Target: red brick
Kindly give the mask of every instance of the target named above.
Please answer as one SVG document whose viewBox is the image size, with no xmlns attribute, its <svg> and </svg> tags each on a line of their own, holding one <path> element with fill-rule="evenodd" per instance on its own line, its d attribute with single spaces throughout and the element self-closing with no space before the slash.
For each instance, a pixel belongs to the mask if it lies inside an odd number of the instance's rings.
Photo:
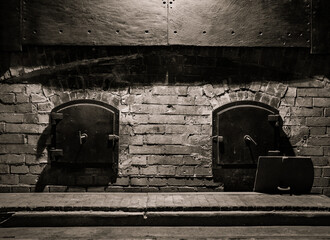
<svg viewBox="0 0 330 240">
<path fill-rule="evenodd" d="M 319 146 L 329 146 L 330 144 L 330 137 L 310 137 L 308 140 L 308 145 Z"/>
<path fill-rule="evenodd" d="M 14 185 L 19 183 L 19 180 L 18 175 L 8 174 L 4 175 L 0 175 L 0 180 L 1 184 L 3 184 Z"/>
<path fill-rule="evenodd" d="M 15 95 L 12 93 L 8 94 L 0 94 L 0 102 L 7 103 L 15 103 Z"/>
<path fill-rule="evenodd" d="M 0 103 L 0 113 L 11 113 L 15 112 L 16 108 L 16 105 L 5 105 Z"/>
<path fill-rule="evenodd" d="M 192 135 L 188 137 L 188 139 L 187 143 L 191 145 L 211 145 L 212 143 L 210 136 L 211 135 Z"/>
<path fill-rule="evenodd" d="M 156 133 L 164 133 L 165 131 L 165 126 L 163 125 L 138 125 L 133 128 L 134 133 L 137 134 Z"/>
<path fill-rule="evenodd" d="M 186 181 L 185 178 L 169 178 L 168 181 L 168 185 L 171 186 L 184 186 L 186 185 Z"/>
<path fill-rule="evenodd" d="M 149 104 L 161 104 L 159 105 L 169 104 L 190 105 L 194 105 L 194 98 L 188 97 L 169 96 L 147 95 L 148 96 L 144 96 L 142 103 Z M 137 103 L 139 102 L 134 102 Z"/>
<path fill-rule="evenodd" d="M 158 173 L 158 171 L 157 166 L 149 166 L 145 168 L 141 168 L 140 170 L 142 175 L 157 175 Z"/>
<path fill-rule="evenodd" d="M 147 157 L 145 156 L 132 156 L 131 158 L 132 166 L 143 166 L 147 165 Z"/>
<path fill-rule="evenodd" d="M 176 172 L 177 176 L 193 176 L 194 174 L 194 167 L 192 166 L 180 166 L 182 167 L 178 167 Z"/>
<path fill-rule="evenodd" d="M 315 177 L 314 180 L 313 186 L 318 187 L 328 187 L 329 185 L 329 179 L 327 178 L 321 178 Z"/>
<path fill-rule="evenodd" d="M 86 192 L 86 188 L 84 187 L 68 187 L 66 191 L 69 192 Z"/>
<path fill-rule="evenodd" d="M 127 177 L 119 177 L 116 179 L 116 183 L 115 181 L 114 185 L 121 186 L 128 186 L 129 184 L 129 178 Z"/>
<path fill-rule="evenodd" d="M 18 154 L 27 153 L 32 154 L 36 153 L 36 149 L 35 146 L 28 145 L 22 144 L 19 145 L 13 144 L 9 145 L 5 145 L 5 148 L 4 148 L 2 153 L 11 153 Z"/>
<path fill-rule="evenodd" d="M 104 192 L 105 191 L 105 187 L 87 187 L 87 192 Z"/>
<path fill-rule="evenodd" d="M 14 105 L 15 109 L 13 110 L 18 113 L 24 113 L 35 112 L 36 110 L 35 106 L 33 104 L 29 103 L 24 103 L 20 104 Z"/>
<path fill-rule="evenodd" d="M 164 114 L 168 112 L 169 110 L 170 109 L 166 106 L 168 105 L 157 105 L 139 104 L 135 104 L 130 106 L 131 108 L 131 113 L 148 114 Z"/>
<path fill-rule="evenodd" d="M 304 108 L 292 107 L 291 109 L 292 111 L 292 115 L 290 116 L 313 116 L 317 117 L 322 116 L 323 112 L 323 109 L 319 108 Z"/>
<path fill-rule="evenodd" d="M 121 134 L 120 139 L 121 144 L 128 145 L 143 145 L 143 135 L 133 135 L 135 136 L 127 135 L 122 135 Z"/>
<path fill-rule="evenodd" d="M 190 178 L 185 180 L 186 186 L 203 186 L 204 184 L 204 183 L 203 179 L 194 178 Z"/>
<path fill-rule="evenodd" d="M 105 192 L 124 192 L 124 188 L 119 186 L 110 186 L 105 188 Z"/>
<path fill-rule="evenodd" d="M 19 93 L 20 94 L 16 94 L 16 102 L 19 103 L 28 103 L 29 101 L 30 100 L 28 95 L 23 94 Z"/>
<path fill-rule="evenodd" d="M 316 107 L 329 107 L 330 105 L 330 98 L 313 98 L 313 106 Z"/>
<path fill-rule="evenodd" d="M 175 96 L 180 95 L 178 96 L 183 95 L 181 96 L 187 95 L 187 91 L 188 87 L 186 86 L 154 86 L 152 90 L 152 94 L 157 95 L 173 95 Z"/>
<path fill-rule="evenodd" d="M 174 176 L 176 173 L 176 167 L 174 166 L 158 166 L 158 169 L 159 175 L 164 176 Z"/>
<path fill-rule="evenodd" d="M 4 123 L 0 123 L 0 134 L 4 133 L 5 131 L 5 124 Z"/>
<path fill-rule="evenodd" d="M 326 127 L 310 127 L 310 135 L 325 135 L 326 133 Z"/>
<path fill-rule="evenodd" d="M 186 116 L 186 123 L 189 124 L 199 125 L 204 124 L 211 124 L 212 122 L 212 116 L 210 115 L 206 116 Z"/>
<path fill-rule="evenodd" d="M 181 165 L 183 161 L 183 157 L 181 156 L 171 156 L 163 155 L 165 156 L 159 155 L 150 155 L 152 156 L 148 156 L 148 164 L 155 165 L 153 164 L 166 165 Z"/>
<path fill-rule="evenodd" d="M 306 119 L 307 126 L 318 126 L 323 127 L 321 126 L 325 127 L 330 125 L 330 117 L 310 117 Z"/>
<path fill-rule="evenodd" d="M 330 177 L 330 167 L 325 167 L 323 170 L 323 176 L 326 177 Z"/>
<path fill-rule="evenodd" d="M 19 144 L 23 144 L 24 142 L 24 135 L 20 134 L 1 134 L 0 137 L 0 143 L 7 144 L 15 144 L 15 143 Z"/>
<path fill-rule="evenodd" d="M 148 119 L 148 123 L 149 123 L 156 124 L 154 123 L 163 124 L 185 124 L 185 116 L 183 115 L 150 115 Z"/>
<path fill-rule="evenodd" d="M 0 193 L 10 193 L 11 191 L 11 187 L 9 186 L 0 186 Z"/>
<path fill-rule="evenodd" d="M 2 113 L 4 114 L 0 114 L 0 121 L 6 122 L 9 123 L 22 123 L 23 121 L 23 119 L 24 115 L 22 114 L 18 114 L 14 113 L 8 114 Z"/>
<path fill-rule="evenodd" d="M 42 95 L 36 94 L 31 94 L 31 102 L 36 103 L 46 102 L 47 100 L 47 98 Z"/>
<path fill-rule="evenodd" d="M 30 113 L 26 113 L 28 114 L 24 114 L 24 123 L 38 123 L 38 114 Z"/>
<path fill-rule="evenodd" d="M 21 164 L 25 162 L 25 157 L 26 156 L 22 155 L 7 154 L 3 155 L 0 155 L 0 161 L 1 163 L 16 164 Z"/>
<path fill-rule="evenodd" d="M 327 117 L 330 117 L 330 108 L 326 108 L 325 111 L 325 115 L 323 116 Z"/>
<path fill-rule="evenodd" d="M 308 156 L 322 156 L 323 154 L 323 148 L 321 147 L 302 147 L 298 149 L 297 150 L 297 155 Z"/>
<path fill-rule="evenodd" d="M 9 173 L 9 166 L 5 164 L 0 164 L 0 172 L 1 174 L 5 173 Z"/>
<path fill-rule="evenodd" d="M 178 155 L 176 154 L 183 155 L 189 155 L 192 153 L 197 153 L 201 151 L 200 147 L 191 146 L 187 146 L 167 145 L 161 145 L 159 146 L 129 146 L 129 153 L 132 154 L 160 154 L 164 154 L 173 155 L 171 154 Z"/>
<path fill-rule="evenodd" d="M 49 191 L 50 192 L 66 192 L 67 188 L 67 186 L 54 186 L 50 185 L 49 187 L 48 185 Z"/>
<path fill-rule="evenodd" d="M 209 167 L 197 166 L 195 169 L 195 175 L 198 176 L 211 176 L 212 174 L 212 169 Z"/>
<path fill-rule="evenodd" d="M 199 134 L 203 131 L 202 130 L 200 125 L 166 125 L 165 128 L 165 133 L 178 134 Z"/>
<path fill-rule="evenodd" d="M 330 87 L 329 89 L 325 88 L 298 88 L 297 91 L 297 96 L 306 97 L 330 97 Z"/>
<path fill-rule="evenodd" d="M 13 186 L 12 188 L 12 192 L 17 193 L 27 193 L 31 191 L 31 190 L 30 186 Z"/>
<path fill-rule="evenodd" d="M 320 156 L 313 156 L 312 159 L 313 165 L 316 166 L 324 166 L 328 165 L 329 162 L 328 159 L 329 161 L 328 157 Z"/>
<path fill-rule="evenodd" d="M 297 97 L 296 100 L 296 106 L 305 107 L 312 107 L 313 105 L 313 99 L 309 97 Z"/>
<path fill-rule="evenodd" d="M 321 177 L 322 175 L 322 170 L 323 168 L 318 167 L 314 167 L 314 177 Z"/>
<path fill-rule="evenodd" d="M 11 173 L 18 174 L 24 174 L 29 172 L 29 168 L 27 166 L 23 165 L 18 166 L 12 165 L 10 169 L 11 171 Z"/>
<path fill-rule="evenodd" d="M 167 179 L 165 178 L 149 178 L 149 185 L 152 186 L 166 186 L 167 184 Z"/>
<path fill-rule="evenodd" d="M 148 184 L 148 179 L 146 178 L 131 178 L 130 181 L 132 186 L 147 186 Z"/>
<path fill-rule="evenodd" d="M 45 167 L 45 165 L 33 165 L 29 167 L 29 172 L 32 174 L 41 174 L 43 170 Z"/>
<path fill-rule="evenodd" d="M 325 148 L 324 146 L 324 155 L 326 156 L 330 156 L 330 146 L 326 146 Z"/>
<path fill-rule="evenodd" d="M 47 102 L 45 103 L 38 103 L 38 110 L 41 111 L 50 112 L 53 108 L 54 107 L 53 104 Z"/>
<path fill-rule="evenodd" d="M 25 90 L 25 86 L 27 85 L 23 84 L 10 84 L 12 85 L 6 84 L 2 84 L 1 87 L 1 92 L 9 92 L 7 93 L 12 92 L 16 93 L 23 92 Z"/>
<path fill-rule="evenodd" d="M 41 125 L 35 124 L 6 124 L 6 132 L 9 133 L 42 133 L 45 128 L 46 127 Z"/>
<path fill-rule="evenodd" d="M 144 140 L 146 144 L 185 144 L 187 141 L 187 135 L 169 134 L 167 135 L 146 135 Z"/>
<path fill-rule="evenodd" d="M 187 91 L 188 95 L 193 97 L 198 96 L 202 96 L 203 94 L 203 89 L 199 86 L 189 86 Z"/>
</svg>

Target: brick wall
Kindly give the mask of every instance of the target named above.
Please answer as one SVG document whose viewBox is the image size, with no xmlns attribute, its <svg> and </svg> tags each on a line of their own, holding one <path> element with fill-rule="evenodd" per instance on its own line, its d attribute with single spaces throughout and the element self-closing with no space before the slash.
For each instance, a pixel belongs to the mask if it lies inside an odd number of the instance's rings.
<svg viewBox="0 0 330 240">
<path fill-rule="evenodd" d="M 0 188 L 1 192 L 56 191 L 223 191 L 223 184 L 213 181 L 211 132 L 212 128 L 212 111 L 218 107 L 233 101 L 250 100 L 266 103 L 278 109 L 283 120 L 283 129 L 289 138 L 296 155 L 311 156 L 314 164 L 315 172 L 313 192 L 330 195 L 330 134 L 330 86 L 329 75 L 330 57 L 321 55 L 310 55 L 308 49 L 252 48 L 174 47 L 43 47 L 26 46 L 21 53 L 4 53 L 1 64 L 0 101 Z M 46 149 L 46 136 L 49 129 L 49 113 L 55 106 L 76 99 L 95 99 L 117 107 L 120 111 L 120 139 L 119 172 L 116 183 L 111 183 L 107 177 L 107 172 L 95 169 L 86 169 L 79 171 L 70 171 L 65 174 L 59 170 L 51 171 Z"/>
</svg>

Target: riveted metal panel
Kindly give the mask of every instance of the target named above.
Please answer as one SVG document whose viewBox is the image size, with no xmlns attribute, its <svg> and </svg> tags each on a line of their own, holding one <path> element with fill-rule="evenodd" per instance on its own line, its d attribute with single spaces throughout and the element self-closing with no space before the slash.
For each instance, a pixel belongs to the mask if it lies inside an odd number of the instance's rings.
<svg viewBox="0 0 330 240">
<path fill-rule="evenodd" d="M 328 0 L 313 0 L 312 3 L 312 40 L 311 53 L 315 53 L 315 54 L 319 53 L 323 54 L 330 53 L 330 1 Z"/>
<path fill-rule="evenodd" d="M 23 19 L 24 23 L 23 36 L 23 44 L 72 45 L 167 45 L 167 4 L 160 0 L 122 0 L 118 1 L 110 0 L 58 0 L 54 1 L 34 0 L 25 0 L 23 6 Z"/>
<path fill-rule="evenodd" d="M 224 0 L 205 0 L 201 1 L 191 0 L 171 0 L 169 6 L 169 45 L 181 44 L 186 45 L 213 46 L 252 46 L 293 47 L 310 47 L 310 0 Z"/>
<path fill-rule="evenodd" d="M 67 103 L 58 107 L 53 110 L 53 115 L 58 116 L 62 115 L 61 118 L 52 119 L 52 145 L 50 150 L 50 154 L 54 163 L 69 163 L 78 166 L 91 166 L 104 165 L 113 166 L 117 164 L 118 158 L 118 138 L 110 140 L 109 135 L 114 136 L 118 136 L 119 130 L 119 114 L 118 110 L 111 106 L 103 103 L 91 100 L 80 100 Z"/>
<path fill-rule="evenodd" d="M 21 50 L 21 0 L 1 0 L 0 3 L 0 50 L 7 51 L 17 51 Z"/>
</svg>

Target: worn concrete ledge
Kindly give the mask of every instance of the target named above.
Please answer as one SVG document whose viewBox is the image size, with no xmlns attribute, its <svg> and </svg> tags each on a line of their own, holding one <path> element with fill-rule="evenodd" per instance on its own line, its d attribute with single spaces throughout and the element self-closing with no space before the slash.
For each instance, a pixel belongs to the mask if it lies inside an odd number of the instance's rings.
<svg viewBox="0 0 330 240">
<path fill-rule="evenodd" d="M 115 193 L 31 193 L 27 194 L 0 194 L 0 227 L 29 227 L 80 226 L 246 226 L 299 225 L 330 226 L 330 200 L 327 196 L 317 195 L 272 195 L 252 193 Z"/>
<path fill-rule="evenodd" d="M 245 211 L 330 211 L 330 198 L 322 195 L 275 195 L 252 193 L 24 193 L 8 194 L 0 194 L 0 212 L 39 211 L 109 211 L 139 212 L 148 211 Z"/>
<path fill-rule="evenodd" d="M 91 212 L 87 211 L 75 212 L 58 212 L 50 211 L 48 212 L 21 212 L 12 214 L 2 221 L 0 227 L 57 227 L 80 226 L 271 226 L 275 225 L 280 226 L 290 226 L 288 225 L 301 226 L 305 225 L 312 226 L 330 226 L 330 212 L 294 212 L 290 211 L 286 212 L 250 211 L 213 212 L 206 211 L 200 212 L 109 212 Z"/>
</svg>

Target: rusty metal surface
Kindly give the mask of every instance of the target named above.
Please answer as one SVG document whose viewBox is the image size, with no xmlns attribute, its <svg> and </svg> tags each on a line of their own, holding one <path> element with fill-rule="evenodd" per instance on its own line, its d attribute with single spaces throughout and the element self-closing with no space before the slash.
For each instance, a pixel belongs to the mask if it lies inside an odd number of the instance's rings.
<svg viewBox="0 0 330 240">
<path fill-rule="evenodd" d="M 167 8 L 163 1 L 157 0 L 140 0 L 138 1 L 126 0 L 115 1 L 111 0 L 58 0 L 54 1 L 32 0 L 25 0 L 23 6 L 23 44 L 30 44 L 84 45 L 163 45 L 167 44 Z"/>
<path fill-rule="evenodd" d="M 291 47 L 310 47 L 310 0 L 252 0 L 205 0 L 201 1 L 191 0 L 176 0 L 169 3 L 169 44 L 209 46 L 266 46 Z"/>
<path fill-rule="evenodd" d="M 0 3 L 0 50 L 7 51 L 16 51 L 21 50 L 21 0 L 1 0 Z"/>
<path fill-rule="evenodd" d="M 328 0 L 312 0 L 312 31 L 311 38 L 312 40 L 311 53 L 321 53 L 325 54 L 326 53 L 330 53 L 330 1 Z"/>
<path fill-rule="evenodd" d="M 242 101 L 231 104 L 228 104 L 216 110 L 213 115 L 213 121 L 214 127 L 213 131 L 214 135 L 223 136 L 223 142 L 217 144 L 217 142 L 213 141 L 214 147 L 218 148 L 218 153 L 215 157 L 215 163 L 218 165 L 226 165 L 235 166 L 251 164 L 256 166 L 258 159 L 258 157 L 262 155 L 267 155 L 268 151 L 276 149 L 276 128 L 273 123 L 268 120 L 268 115 L 277 113 L 269 107 L 265 105 L 254 102 L 246 101 Z"/>
<path fill-rule="evenodd" d="M 295 157 L 265 156 L 261 156 L 258 161 L 258 168 L 256 174 L 256 178 L 254 187 L 254 191 L 260 192 L 273 193 L 279 193 L 283 192 L 290 193 L 296 193 L 300 194 L 305 193 L 310 193 L 313 184 L 314 176 L 314 171 L 313 164 L 311 158 L 305 157 Z"/>
<path fill-rule="evenodd" d="M 50 156 L 52 153 L 59 153 L 54 155 L 52 161 L 58 163 L 68 163 L 78 165 L 76 166 L 83 165 L 88 166 L 100 164 L 106 164 L 110 167 L 118 162 L 118 142 L 113 141 L 109 141 L 109 134 L 114 134 L 118 135 L 119 117 L 118 110 L 106 104 L 90 100 L 78 100 L 60 106 L 54 109 L 54 112 L 63 114 L 63 119 L 59 119 L 52 125 L 53 133 L 52 149 L 50 149 Z"/>
</svg>

